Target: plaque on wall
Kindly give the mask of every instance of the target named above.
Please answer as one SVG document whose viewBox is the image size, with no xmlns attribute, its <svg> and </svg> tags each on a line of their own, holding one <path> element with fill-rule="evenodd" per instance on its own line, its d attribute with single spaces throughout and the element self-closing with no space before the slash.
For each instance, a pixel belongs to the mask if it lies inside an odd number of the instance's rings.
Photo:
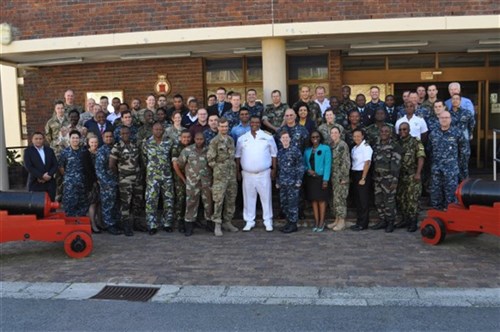
<svg viewBox="0 0 500 332">
<path fill-rule="evenodd" d="M 171 91 L 171 85 L 167 78 L 167 75 L 160 75 L 162 74 L 158 75 L 158 80 L 155 84 L 154 89 L 157 95 L 168 95 Z"/>
</svg>

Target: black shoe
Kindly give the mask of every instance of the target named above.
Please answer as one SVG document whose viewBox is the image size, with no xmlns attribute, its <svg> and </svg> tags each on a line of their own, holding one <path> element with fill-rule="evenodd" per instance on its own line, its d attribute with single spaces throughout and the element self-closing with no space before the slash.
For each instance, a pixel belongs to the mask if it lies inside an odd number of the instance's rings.
<svg viewBox="0 0 500 332">
<path fill-rule="evenodd" d="M 186 230 L 186 226 L 184 221 L 180 221 L 176 224 L 178 225 L 178 230 L 180 233 L 184 233 Z"/>
<path fill-rule="evenodd" d="M 126 228 L 124 232 L 125 236 L 129 237 L 134 235 L 134 234 L 131 228 Z"/>
<path fill-rule="evenodd" d="M 163 229 L 164 231 L 168 233 L 172 233 L 173 231 L 172 227 L 168 226 L 164 226 Z"/>
<path fill-rule="evenodd" d="M 92 229 L 92 233 L 95 234 L 99 234 L 103 232 L 99 229 L 96 230 Z"/>
<path fill-rule="evenodd" d="M 283 230 L 282 232 L 288 234 L 288 233 L 297 232 L 298 230 L 297 224 L 295 223 L 289 223 Z"/>
<path fill-rule="evenodd" d="M 413 232 L 417 231 L 418 227 L 417 226 L 417 222 L 415 221 L 416 222 L 411 222 L 407 229 L 408 232 Z"/>
<path fill-rule="evenodd" d="M 391 233 L 393 232 L 395 228 L 394 226 L 394 222 L 389 222 L 386 227 L 385 230 L 386 233 Z"/>
<path fill-rule="evenodd" d="M 206 227 L 205 227 L 207 231 L 213 233 L 215 229 L 215 225 L 213 221 L 209 220 L 207 220 L 206 223 Z"/>
<path fill-rule="evenodd" d="M 361 231 L 366 229 L 366 227 L 361 226 L 357 224 L 354 225 L 349 228 L 353 231 Z"/>
<path fill-rule="evenodd" d="M 154 235 L 158 232 L 157 228 L 153 228 L 149 230 L 149 235 Z"/>
<path fill-rule="evenodd" d="M 287 221 L 285 225 L 279 228 L 279 231 L 283 232 L 291 223 L 292 222 Z"/>
<path fill-rule="evenodd" d="M 301 210 L 299 212 L 299 219 L 302 220 L 306 219 L 305 213 Z"/>
<path fill-rule="evenodd" d="M 184 235 L 187 236 L 191 236 L 193 233 L 193 223 L 191 222 L 186 222 L 185 225 L 185 230 Z"/>
<path fill-rule="evenodd" d="M 279 214 L 278 218 L 281 219 L 286 219 L 286 214 L 282 211 L 280 211 Z"/>
<path fill-rule="evenodd" d="M 387 227 L 387 222 L 385 221 L 381 221 L 376 224 L 370 227 L 370 229 L 375 230 L 377 230 L 382 229 Z"/>
<path fill-rule="evenodd" d="M 111 226 L 107 228 L 107 232 L 113 235 L 120 235 L 122 234 L 121 230 L 120 230 L 117 228 L 113 226 Z"/>
<path fill-rule="evenodd" d="M 408 223 L 406 219 L 402 219 L 402 220 L 394 225 L 394 228 L 398 229 L 402 228 L 406 228 L 408 227 Z"/>
</svg>

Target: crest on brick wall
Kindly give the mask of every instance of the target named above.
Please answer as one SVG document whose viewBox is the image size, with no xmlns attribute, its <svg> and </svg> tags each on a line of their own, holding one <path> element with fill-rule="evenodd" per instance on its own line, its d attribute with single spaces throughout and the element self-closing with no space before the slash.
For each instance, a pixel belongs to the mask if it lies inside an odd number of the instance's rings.
<svg viewBox="0 0 500 332">
<path fill-rule="evenodd" d="M 158 74 L 158 80 L 155 84 L 154 89 L 157 95 L 167 95 L 170 93 L 171 89 L 171 84 L 168 80 L 166 74 L 162 75 L 161 73 L 159 76 Z"/>
</svg>

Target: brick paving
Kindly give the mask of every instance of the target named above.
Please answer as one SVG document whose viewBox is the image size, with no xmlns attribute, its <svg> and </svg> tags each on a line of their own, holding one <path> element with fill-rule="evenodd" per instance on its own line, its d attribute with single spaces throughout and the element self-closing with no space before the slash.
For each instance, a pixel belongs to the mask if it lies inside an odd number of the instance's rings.
<svg viewBox="0 0 500 332">
<path fill-rule="evenodd" d="M 49 282 L 111 282 L 190 285 L 226 285 L 346 287 L 350 286 L 363 287 L 385 286 L 392 287 L 500 287 L 500 239 L 486 234 L 476 237 L 469 237 L 463 234 L 449 236 L 440 246 L 431 246 L 423 243 L 418 233 L 408 233 L 403 229 L 390 234 L 379 231 L 354 232 L 347 230 L 340 233 L 312 233 L 310 229 L 303 229 L 297 233 L 286 235 L 279 232 L 266 233 L 260 223 L 251 233 L 227 233 L 220 239 L 205 231 L 197 229 L 194 235 L 188 239 L 182 234 L 161 232 L 154 236 L 138 232 L 133 238 L 100 234 L 94 236 L 94 250 L 91 256 L 80 260 L 70 259 L 65 255 L 62 243 L 18 242 L 0 244 L 0 280 L 6 281 Z"/>
</svg>

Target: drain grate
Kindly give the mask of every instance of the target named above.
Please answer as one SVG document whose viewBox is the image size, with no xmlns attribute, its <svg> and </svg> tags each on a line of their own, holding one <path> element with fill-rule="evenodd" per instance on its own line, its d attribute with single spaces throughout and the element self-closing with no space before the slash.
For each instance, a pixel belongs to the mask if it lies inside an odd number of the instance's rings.
<svg viewBox="0 0 500 332">
<path fill-rule="evenodd" d="M 158 292 L 159 288 L 145 287 L 119 286 L 105 286 L 99 293 L 90 298 L 91 299 L 119 300 L 129 301 L 133 301 L 146 302 L 149 300 Z"/>
</svg>

